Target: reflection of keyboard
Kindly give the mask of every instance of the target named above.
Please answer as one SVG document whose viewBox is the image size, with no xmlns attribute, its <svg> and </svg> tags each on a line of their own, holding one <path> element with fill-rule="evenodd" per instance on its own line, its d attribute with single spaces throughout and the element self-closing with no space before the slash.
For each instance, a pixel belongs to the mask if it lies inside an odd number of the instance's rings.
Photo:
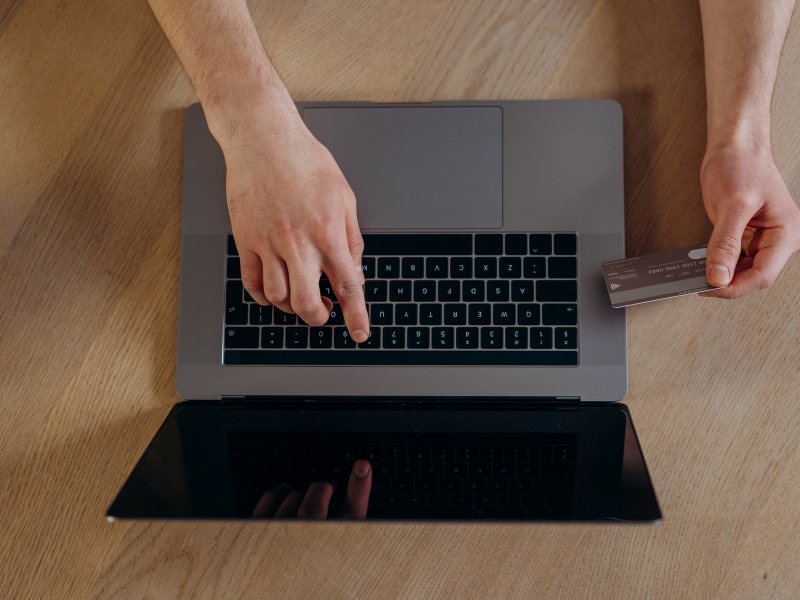
<svg viewBox="0 0 800 600">
<path fill-rule="evenodd" d="M 350 338 L 331 283 L 324 276 L 320 283 L 320 293 L 334 301 L 330 319 L 323 327 L 309 327 L 295 315 L 285 313 L 276 308 L 259 306 L 243 289 L 240 278 L 240 263 L 232 235 L 228 239 L 224 364 L 312 364 L 557 365 L 574 366 L 578 364 L 578 332 L 577 237 L 574 233 L 498 234 L 451 233 L 447 234 L 366 234 L 362 268 L 366 279 L 365 294 L 371 324 L 369 340 L 358 345 Z"/>
<path fill-rule="evenodd" d="M 257 501 L 265 491 L 287 481 L 300 490 L 317 480 L 334 482 L 337 486 L 328 515 L 337 515 L 354 461 L 361 458 L 369 460 L 373 469 L 373 480 L 369 503 L 368 518 L 451 519 L 564 519 L 572 517 L 577 437 L 570 433 L 544 434 L 443 434 L 369 433 L 315 434 L 228 432 L 228 441 L 237 497 L 239 516 L 250 516 Z M 313 443 L 297 444 L 298 439 L 313 439 Z M 428 443 L 433 437 L 438 444 Z"/>
</svg>

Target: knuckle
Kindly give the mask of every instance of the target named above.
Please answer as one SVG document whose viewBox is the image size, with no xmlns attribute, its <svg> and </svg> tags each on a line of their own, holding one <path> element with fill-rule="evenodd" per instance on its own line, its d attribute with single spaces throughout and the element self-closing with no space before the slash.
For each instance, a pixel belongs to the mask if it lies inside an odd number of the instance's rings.
<svg viewBox="0 0 800 600">
<path fill-rule="evenodd" d="M 359 255 L 363 254 L 364 249 L 365 245 L 362 237 L 359 231 L 351 235 L 348 241 L 351 253 L 355 253 Z"/>
<path fill-rule="evenodd" d="M 359 296 L 361 292 L 361 284 L 355 281 L 350 280 L 346 281 L 340 282 L 335 285 L 336 295 L 341 298 L 351 299 Z"/>
<path fill-rule="evenodd" d="M 741 240 L 730 234 L 723 234 L 714 238 L 710 245 L 716 251 L 729 255 L 739 255 L 741 252 Z"/>
<path fill-rule="evenodd" d="M 319 311 L 318 310 L 320 303 L 319 297 L 314 297 L 307 294 L 301 295 L 293 295 L 291 299 L 291 305 L 294 311 L 298 314 L 312 314 Z"/>
</svg>

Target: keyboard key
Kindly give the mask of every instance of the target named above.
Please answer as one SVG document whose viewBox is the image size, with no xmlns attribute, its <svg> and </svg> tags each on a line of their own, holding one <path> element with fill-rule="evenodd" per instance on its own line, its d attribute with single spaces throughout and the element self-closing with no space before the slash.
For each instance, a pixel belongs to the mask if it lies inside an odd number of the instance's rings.
<svg viewBox="0 0 800 600">
<path fill-rule="evenodd" d="M 276 307 L 274 307 L 274 321 L 275 325 L 295 325 L 297 322 L 297 318 L 295 314 L 291 314 L 285 313 Z"/>
<path fill-rule="evenodd" d="M 407 330 L 407 347 L 410 349 L 428 349 L 430 344 L 429 341 L 430 331 L 428 327 L 409 327 Z"/>
<path fill-rule="evenodd" d="M 469 473 L 470 477 L 478 477 L 485 478 L 491 476 L 491 463 L 482 462 L 478 463 L 471 462 L 469 465 Z M 477 458 L 477 455 L 474 451 L 471 456 Z"/>
<path fill-rule="evenodd" d="M 533 483 L 532 479 L 512 479 L 509 483 L 509 492 L 519 494 L 526 493 L 531 493 L 533 490 Z"/>
<path fill-rule="evenodd" d="M 502 494 L 498 495 L 497 500 L 498 506 L 507 508 L 511 508 L 520 506 L 521 502 L 521 495 L 514 493 L 510 493 L 508 494 Z"/>
<path fill-rule="evenodd" d="M 419 319 L 421 325 L 442 325 L 442 304 L 422 304 L 419 308 Z"/>
<path fill-rule="evenodd" d="M 401 349 L 405 348 L 405 329 L 402 327 L 385 327 L 383 330 L 383 349 Z"/>
<path fill-rule="evenodd" d="M 444 304 L 444 324 L 449 325 L 466 325 L 466 304 Z"/>
<path fill-rule="evenodd" d="M 265 327 L 260 329 L 262 333 L 261 348 L 283 348 L 284 328 L 280 327 Z"/>
<path fill-rule="evenodd" d="M 256 304 L 252 304 L 250 307 L 250 325 L 268 325 L 272 324 L 272 306 L 263 306 Z"/>
<path fill-rule="evenodd" d="M 540 310 L 538 304 L 519 304 L 517 308 L 517 317 L 519 325 L 539 325 L 540 321 Z"/>
<path fill-rule="evenodd" d="M 383 448 L 382 444 L 362 444 L 360 447 L 360 457 L 372 461 L 379 461 L 383 460 Z M 377 473 L 377 465 L 375 465 L 376 471 Z"/>
<path fill-rule="evenodd" d="M 389 284 L 389 297 L 391 302 L 410 302 L 412 299 L 412 283 L 409 281 L 403 280 L 405 281 L 391 281 Z"/>
<path fill-rule="evenodd" d="M 393 305 L 389 304 L 372 304 L 370 308 L 371 324 L 376 325 L 389 325 L 393 324 Z"/>
<path fill-rule="evenodd" d="M 424 478 L 442 478 L 444 473 L 442 464 L 439 462 L 428 462 L 420 464 L 420 476 Z"/>
<path fill-rule="evenodd" d="M 487 300 L 491 302 L 509 302 L 509 281 L 496 280 L 487 282 Z"/>
<path fill-rule="evenodd" d="M 555 328 L 554 341 L 556 348 L 569 349 L 577 349 L 577 328 L 559 327 Z"/>
<path fill-rule="evenodd" d="M 441 493 L 432 493 L 428 494 L 428 498 L 429 506 L 436 507 L 450 507 L 450 495 Z"/>
<path fill-rule="evenodd" d="M 454 327 L 434 327 L 432 330 L 431 347 L 435 349 L 454 349 Z"/>
<path fill-rule="evenodd" d="M 384 456 L 386 460 L 403 461 L 407 460 L 407 446 L 403 444 L 384 444 Z"/>
<path fill-rule="evenodd" d="M 309 329 L 306 327 L 288 327 L 286 330 L 286 348 L 296 348 L 300 349 L 308 347 L 308 337 Z"/>
<path fill-rule="evenodd" d="M 547 494 L 572 494 L 574 487 L 574 480 L 567 478 L 569 479 L 541 479 L 536 481 L 535 486 L 537 492 Z M 565 505 L 571 506 L 571 497 L 569 503 Z"/>
<path fill-rule="evenodd" d="M 416 461 L 431 461 L 431 450 L 430 446 L 423 444 L 413 444 L 409 445 L 408 452 L 408 456 L 409 460 Z"/>
<path fill-rule="evenodd" d="M 388 283 L 384 280 L 373 280 L 365 283 L 365 300 L 368 302 L 386 302 L 388 298 Z"/>
<path fill-rule="evenodd" d="M 577 299 L 577 281 L 559 281 L 549 280 L 543 281 L 539 280 L 536 285 L 536 298 L 538 302 L 575 302 Z"/>
<path fill-rule="evenodd" d="M 243 303 L 243 287 L 241 281 L 228 281 L 226 284 L 226 314 L 225 323 L 228 325 L 247 325 L 248 315 L 247 305 Z"/>
<path fill-rule="evenodd" d="M 458 445 L 456 448 L 456 454 L 457 460 L 464 462 L 469 461 L 477 460 L 479 457 L 479 447 L 476 445 Z"/>
<path fill-rule="evenodd" d="M 345 461 L 354 461 L 360 457 L 359 450 L 357 446 L 352 444 L 339 444 L 336 448 L 336 458 Z"/>
<path fill-rule="evenodd" d="M 552 457 L 552 447 L 547 445 L 533 445 L 529 447 L 529 461 L 542 462 L 549 462 Z"/>
<path fill-rule="evenodd" d="M 440 255 L 461 256 L 472 255 L 472 235 L 468 233 L 452 234 L 363 234 L 362 236 L 365 246 L 364 255 L 371 256 L 413 256 Z"/>
<path fill-rule="evenodd" d="M 227 327 L 225 331 L 225 348 L 258 348 L 259 328 L 255 327 Z"/>
<path fill-rule="evenodd" d="M 336 454 L 335 447 L 329 444 L 317 444 L 312 447 L 312 455 L 314 459 L 319 461 L 334 460 L 337 458 Z"/>
<path fill-rule="evenodd" d="M 444 279 L 448 277 L 448 259 L 445 257 L 428 257 L 426 260 L 426 277 L 433 279 Z"/>
<path fill-rule="evenodd" d="M 546 262 L 544 257 L 526 257 L 523 261 L 523 277 L 530 279 L 544 278 L 546 274 Z"/>
<path fill-rule="evenodd" d="M 527 236 L 524 234 L 505 234 L 505 255 L 523 255 L 527 254 L 528 244 Z"/>
<path fill-rule="evenodd" d="M 424 257 L 404 257 L 402 260 L 402 277 L 407 279 L 416 278 L 422 278 L 424 275 Z"/>
<path fill-rule="evenodd" d="M 519 280 L 511 282 L 511 302 L 533 302 L 534 298 L 534 281 Z"/>
<path fill-rule="evenodd" d="M 436 300 L 436 282 L 428 280 L 422 281 L 414 281 L 414 302 L 432 302 Z"/>
<path fill-rule="evenodd" d="M 330 281 L 327 279 L 321 279 L 319 282 L 320 291 L 320 295 L 329 299 L 336 303 L 337 299 L 331 285 Z"/>
<path fill-rule="evenodd" d="M 514 325 L 516 320 L 516 312 L 514 304 L 494 304 L 492 307 L 493 316 L 492 317 L 492 323 L 495 325 Z"/>
<path fill-rule="evenodd" d="M 344 325 L 344 317 L 342 312 L 341 307 L 338 303 L 333 303 L 331 310 L 328 320 L 326 323 L 328 325 Z"/>
<path fill-rule="evenodd" d="M 577 259 L 574 257 L 548 257 L 548 277 L 552 279 L 557 278 L 577 278 Z"/>
<path fill-rule="evenodd" d="M 469 325 L 491 325 L 491 309 L 489 304 L 470 304 L 468 308 L 469 318 Z"/>
<path fill-rule="evenodd" d="M 450 276 L 457 279 L 468 279 L 472 278 L 473 268 L 473 263 L 472 258 L 454 257 L 450 259 Z"/>
<path fill-rule="evenodd" d="M 397 464 L 397 469 L 398 477 L 407 478 L 420 478 L 420 473 L 419 464 L 412 462 L 405 462 Z"/>
<path fill-rule="evenodd" d="M 438 490 L 438 486 L 436 481 L 432 479 L 419 479 L 415 481 L 415 491 L 419 493 L 424 493 L 428 494 L 432 492 L 436 492 Z"/>
<path fill-rule="evenodd" d="M 379 278 L 386 279 L 394 279 L 399 277 L 400 273 L 400 259 L 396 257 L 383 257 L 378 258 L 377 275 Z"/>
<path fill-rule="evenodd" d="M 309 346 L 312 348 L 331 348 L 333 339 L 333 329 L 329 327 L 312 327 L 310 331 L 309 340 Z"/>
<path fill-rule="evenodd" d="M 474 495 L 469 493 L 455 493 L 450 496 L 451 502 L 452 507 L 472 507 Z"/>
<path fill-rule="evenodd" d="M 417 304 L 397 304 L 395 308 L 395 323 L 398 325 L 417 325 Z"/>
<path fill-rule="evenodd" d="M 460 299 L 460 285 L 458 281 L 438 281 L 438 298 L 439 302 L 458 302 Z"/>
<path fill-rule="evenodd" d="M 227 254 L 232 255 L 238 256 L 238 252 L 233 235 L 228 234 L 227 239 Z"/>
<path fill-rule="evenodd" d="M 554 234 L 554 254 L 559 255 L 575 255 L 577 252 L 577 241 L 576 236 L 573 232 L 569 234 Z"/>
<path fill-rule="evenodd" d="M 373 349 L 379 349 L 381 345 L 381 329 L 378 327 L 371 327 L 369 331 L 368 337 L 366 341 L 358 344 L 358 348 Z"/>
<path fill-rule="evenodd" d="M 226 270 L 227 278 L 232 279 L 241 279 L 241 274 L 240 261 L 238 257 L 229 257 L 227 260 L 227 268 Z"/>
<path fill-rule="evenodd" d="M 503 234 L 475 234 L 475 255 L 503 255 Z"/>
<path fill-rule="evenodd" d="M 462 488 L 465 492 L 476 493 L 483 493 L 485 489 L 485 479 L 469 479 L 465 479 L 462 483 Z"/>
<path fill-rule="evenodd" d="M 467 463 L 452 463 L 445 463 L 444 468 L 445 478 L 465 478 L 468 474 Z"/>
<path fill-rule="evenodd" d="M 492 279 L 497 277 L 497 259 L 494 257 L 478 257 L 474 259 L 475 265 L 475 277 L 479 279 Z"/>
<path fill-rule="evenodd" d="M 444 445 L 434 445 L 432 451 L 432 456 L 434 460 L 445 461 L 454 461 L 456 458 L 455 445 L 446 444 Z"/>
<path fill-rule="evenodd" d="M 497 478 L 511 478 L 515 476 L 515 466 L 513 463 L 503 462 L 501 463 L 494 463 L 492 466 L 492 477 Z"/>
<path fill-rule="evenodd" d="M 516 463 L 516 475 L 518 478 L 529 479 L 537 477 L 539 472 L 539 467 L 537 463 L 532 462 L 530 463 Z"/>
<path fill-rule="evenodd" d="M 499 259 L 499 277 L 506 279 L 516 279 L 522 277 L 521 259 L 518 257 L 504 257 Z"/>
<path fill-rule="evenodd" d="M 524 327 L 507 327 L 505 330 L 506 341 L 505 339 L 505 347 L 508 349 L 528 349 L 528 330 Z"/>
<path fill-rule="evenodd" d="M 560 478 L 575 477 L 575 466 L 573 463 L 561 462 L 554 462 L 552 463 L 543 463 L 540 470 L 542 478 Z"/>
<path fill-rule="evenodd" d="M 503 329 L 498 327 L 483 327 L 481 330 L 481 349 L 503 349 Z"/>
<path fill-rule="evenodd" d="M 371 279 L 375 277 L 376 271 L 376 259 L 373 257 L 362 257 L 362 262 L 361 269 L 365 279 Z"/>
<path fill-rule="evenodd" d="M 244 293 L 244 301 L 248 303 L 252 303 L 255 302 L 255 301 L 245 288 Z"/>
<path fill-rule="evenodd" d="M 557 445 L 553 447 L 553 454 L 552 459 L 553 461 L 570 462 L 574 462 L 576 458 L 576 447 L 571 445 Z"/>
<path fill-rule="evenodd" d="M 533 255 L 547 255 L 551 254 L 552 246 L 552 239 L 551 234 L 531 234 L 529 237 L 529 253 Z"/>
<path fill-rule="evenodd" d="M 487 491 L 495 493 L 507 493 L 509 488 L 509 481 L 506 479 L 499 479 L 496 478 L 492 479 L 487 479 Z"/>
<path fill-rule="evenodd" d="M 345 327 L 336 327 L 333 331 L 333 336 L 334 348 L 350 348 L 348 349 L 356 348 L 356 343 L 350 336 L 348 329 Z"/>
<path fill-rule="evenodd" d="M 469 280 L 471 281 L 463 281 L 462 293 L 463 301 L 468 302 L 481 302 L 485 300 L 485 283 L 482 281 Z"/>
<path fill-rule="evenodd" d="M 460 493 L 462 490 L 462 483 L 460 479 L 441 479 L 439 482 L 439 493 Z"/>
<path fill-rule="evenodd" d="M 427 506 L 427 495 L 422 493 L 407 493 L 404 497 L 404 505 L 410 507 L 414 507 L 418 506 L 422 507 Z"/>
<path fill-rule="evenodd" d="M 394 479 L 392 482 L 392 492 L 397 493 L 403 493 L 413 491 L 414 487 L 414 479 L 403 478 L 401 479 Z"/>
<path fill-rule="evenodd" d="M 456 329 L 456 348 L 461 349 L 477 349 L 479 345 L 478 336 L 479 338 L 479 329 L 476 327 L 460 327 Z"/>
<path fill-rule="evenodd" d="M 484 462 L 488 462 L 503 461 L 503 445 L 481 445 L 481 460 Z"/>
<path fill-rule="evenodd" d="M 542 307 L 542 323 L 546 325 L 577 325 L 577 305 L 573 304 L 544 304 Z"/>
<path fill-rule="evenodd" d="M 548 349 L 552 348 L 552 329 L 548 327 L 536 328 L 538 327 L 530 327 L 530 345 L 531 349 Z"/>
<path fill-rule="evenodd" d="M 505 462 L 515 462 L 527 461 L 527 446 L 523 444 L 514 444 L 505 446 L 504 451 Z"/>
</svg>

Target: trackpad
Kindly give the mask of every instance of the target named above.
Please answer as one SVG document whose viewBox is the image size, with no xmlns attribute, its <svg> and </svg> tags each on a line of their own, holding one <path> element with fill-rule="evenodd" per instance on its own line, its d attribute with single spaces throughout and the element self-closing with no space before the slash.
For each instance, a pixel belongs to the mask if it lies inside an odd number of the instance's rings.
<svg viewBox="0 0 800 600">
<path fill-rule="evenodd" d="M 356 195 L 360 228 L 437 228 L 498 228 L 502 226 L 502 109 L 498 107 L 387 107 L 305 108 L 303 118 L 310 131 L 331 152 Z"/>
</svg>

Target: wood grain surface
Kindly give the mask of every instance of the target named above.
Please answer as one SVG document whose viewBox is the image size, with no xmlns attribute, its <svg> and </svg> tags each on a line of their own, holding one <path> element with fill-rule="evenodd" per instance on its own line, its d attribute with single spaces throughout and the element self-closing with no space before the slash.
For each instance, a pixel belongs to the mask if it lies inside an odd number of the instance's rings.
<svg viewBox="0 0 800 600">
<path fill-rule="evenodd" d="M 661 526 L 582 526 L 401 524 L 107 523 L 103 513 L 173 404 L 182 172 L 183 111 L 197 96 L 144 0 L 5 0 L 0 6 L 0 593 L 3 599 L 252 598 L 565 598 L 800 599 L 800 311 L 800 257 L 794 256 L 773 288 L 734 302 L 691 297 L 629 308 L 629 404 L 665 515 Z M 705 142 L 705 106 L 701 27 L 696 0 L 653 2 L 622 0 L 274 0 L 250 3 L 263 42 L 295 100 L 394 100 L 615 98 L 624 108 L 627 254 L 631 255 L 704 241 L 712 231 L 702 206 L 698 175 Z M 777 163 L 795 198 L 800 197 L 800 20 L 797 10 L 784 49 L 773 106 L 773 144 Z"/>
</svg>

